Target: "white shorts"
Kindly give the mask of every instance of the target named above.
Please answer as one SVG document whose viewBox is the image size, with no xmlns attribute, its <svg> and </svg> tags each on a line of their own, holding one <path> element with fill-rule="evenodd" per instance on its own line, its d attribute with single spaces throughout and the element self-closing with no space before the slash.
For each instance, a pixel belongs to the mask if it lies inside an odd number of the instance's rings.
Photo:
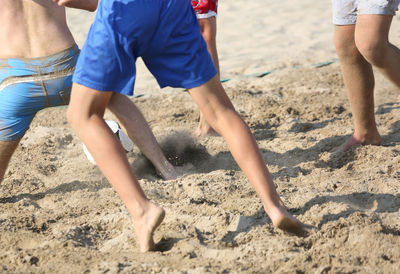
<svg viewBox="0 0 400 274">
<path fill-rule="evenodd" d="M 336 25 L 352 25 L 356 23 L 357 15 L 366 14 L 388 15 L 392 15 L 394 16 L 397 10 L 400 3 L 400 0 L 332 0 L 333 23 Z"/>
</svg>

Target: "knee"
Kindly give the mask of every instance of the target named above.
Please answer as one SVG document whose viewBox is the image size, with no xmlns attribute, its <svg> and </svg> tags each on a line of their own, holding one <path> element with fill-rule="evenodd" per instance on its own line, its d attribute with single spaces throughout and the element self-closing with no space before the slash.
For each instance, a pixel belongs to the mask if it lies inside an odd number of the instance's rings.
<svg viewBox="0 0 400 274">
<path fill-rule="evenodd" d="M 334 39 L 334 43 L 336 50 L 337 53 L 340 59 L 345 58 L 346 60 L 353 59 L 357 59 L 362 56 L 361 55 L 357 48 L 354 40 L 354 36 L 335 35 Z"/>
<path fill-rule="evenodd" d="M 211 45 L 215 45 L 216 43 L 216 35 L 210 31 L 205 30 L 205 31 L 202 32 L 202 34 L 203 38 L 208 46 Z"/>
<path fill-rule="evenodd" d="M 364 58 L 371 64 L 375 66 L 382 66 L 385 59 L 385 55 L 387 51 L 388 46 L 388 42 L 384 40 L 378 39 L 374 37 L 365 37 L 361 38 L 357 38 L 355 42 L 356 42 L 356 44 L 357 48 Z"/>
</svg>

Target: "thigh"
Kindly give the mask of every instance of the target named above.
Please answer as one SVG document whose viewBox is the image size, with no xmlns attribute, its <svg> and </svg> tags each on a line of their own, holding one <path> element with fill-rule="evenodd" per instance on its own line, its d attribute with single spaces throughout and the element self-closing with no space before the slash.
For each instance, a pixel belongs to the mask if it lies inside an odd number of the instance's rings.
<svg viewBox="0 0 400 274">
<path fill-rule="evenodd" d="M 113 93 L 113 92 L 98 91 L 88 87 L 75 83 L 74 83 L 72 89 L 70 103 L 68 109 L 68 116 L 78 123 L 80 119 L 90 119 L 91 115 L 96 115 L 100 117 L 103 117 L 106 108 Z"/>
<path fill-rule="evenodd" d="M 372 1 L 368 0 L 359 0 L 358 9 L 358 14 L 356 26 L 356 38 L 358 41 L 358 37 L 363 39 L 381 41 L 386 41 L 388 38 L 389 31 L 394 14 L 395 15 L 399 5 L 400 0 L 376 0 Z"/>
<path fill-rule="evenodd" d="M 355 33 L 355 25 L 336 25 L 334 28 L 334 39 L 335 45 L 337 49 L 342 49 L 350 46 L 355 47 L 355 41 L 354 37 Z"/>
<path fill-rule="evenodd" d="M 197 20 L 199 21 L 200 28 L 204 38 L 204 36 L 209 38 L 210 39 L 215 39 L 217 30 L 216 18 L 214 15 L 213 17 L 201 19 Z"/>
<path fill-rule="evenodd" d="M 388 37 L 391 24 L 393 17 L 392 15 L 377 15 L 371 14 L 373 15 L 362 14 L 364 15 L 359 15 L 357 21 L 355 31 L 355 38 L 357 42 L 368 41 L 369 44 L 377 44 L 382 42 L 385 43 L 388 41 Z"/>
</svg>

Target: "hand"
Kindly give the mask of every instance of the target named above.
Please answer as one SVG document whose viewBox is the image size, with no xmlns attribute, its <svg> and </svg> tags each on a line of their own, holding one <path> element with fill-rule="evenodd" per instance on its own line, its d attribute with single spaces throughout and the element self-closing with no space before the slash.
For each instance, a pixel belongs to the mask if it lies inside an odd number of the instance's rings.
<svg viewBox="0 0 400 274">
<path fill-rule="evenodd" d="M 94 11 L 97 9 L 98 1 L 100 0 L 52 0 L 52 1 L 60 6 L 63 6 L 73 8 L 81 9 L 93 12 Z"/>
</svg>

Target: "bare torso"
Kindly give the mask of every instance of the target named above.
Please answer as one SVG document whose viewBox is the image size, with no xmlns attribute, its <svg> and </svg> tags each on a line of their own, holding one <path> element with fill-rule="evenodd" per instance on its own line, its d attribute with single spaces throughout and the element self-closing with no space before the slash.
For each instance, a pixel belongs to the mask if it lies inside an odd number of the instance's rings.
<svg viewBox="0 0 400 274">
<path fill-rule="evenodd" d="M 49 55 L 63 50 L 73 45 L 74 41 L 73 37 L 66 23 L 65 7 L 59 7 L 50 0 L 0 0 L 0 58 L 34 58 Z"/>
</svg>

